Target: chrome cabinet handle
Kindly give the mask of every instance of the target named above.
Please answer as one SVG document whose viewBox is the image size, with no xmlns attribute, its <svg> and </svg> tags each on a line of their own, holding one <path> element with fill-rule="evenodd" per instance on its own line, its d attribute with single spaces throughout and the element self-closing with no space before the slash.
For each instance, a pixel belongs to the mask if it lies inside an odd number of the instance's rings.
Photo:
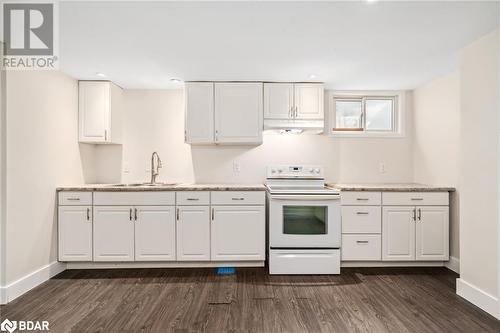
<svg viewBox="0 0 500 333">
<path fill-rule="evenodd" d="M 215 133 L 215 140 L 217 143 L 218 139 L 218 130 L 216 130 Z"/>
<path fill-rule="evenodd" d="M 87 221 L 91 220 L 90 219 L 90 208 L 87 208 Z"/>
<path fill-rule="evenodd" d="M 367 215 L 370 213 L 368 212 L 357 212 L 357 215 Z"/>
<path fill-rule="evenodd" d="M 134 211 L 134 220 L 137 221 L 137 208 L 135 208 Z"/>
<path fill-rule="evenodd" d="M 179 221 L 179 208 L 177 208 L 176 213 L 176 220 Z"/>
<path fill-rule="evenodd" d="M 234 198 L 233 196 L 232 200 L 236 201 L 240 201 L 245 199 L 243 198 Z"/>
<path fill-rule="evenodd" d="M 421 210 L 419 207 L 418 212 L 418 220 L 421 221 Z"/>
<path fill-rule="evenodd" d="M 78 201 L 81 199 L 79 198 L 67 198 L 68 201 Z"/>
<path fill-rule="evenodd" d="M 105 141 L 107 141 L 107 129 L 106 131 L 105 129 L 104 134 Z"/>
<path fill-rule="evenodd" d="M 294 118 L 297 118 L 298 114 L 298 106 L 295 106 L 295 113 Z"/>
<path fill-rule="evenodd" d="M 211 220 L 214 221 L 214 208 L 212 208 Z"/>
<path fill-rule="evenodd" d="M 370 199 L 366 198 L 358 198 L 355 200 L 360 201 L 367 201 Z"/>
<path fill-rule="evenodd" d="M 197 201 L 200 199 L 198 198 L 187 198 L 188 201 Z"/>
<path fill-rule="evenodd" d="M 367 244 L 368 242 L 369 241 L 357 240 L 356 243 L 361 244 Z"/>
<path fill-rule="evenodd" d="M 413 211 L 413 221 L 416 222 L 416 208 L 414 208 Z"/>
<path fill-rule="evenodd" d="M 292 118 L 293 116 L 293 108 L 295 107 L 291 106 L 289 112 L 289 118 Z"/>
<path fill-rule="evenodd" d="M 129 211 L 129 220 L 132 221 L 132 208 L 130 208 Z"/>
<path fill-rule="evenodd" d="M 412 201 L 421 201 L 424 199 L 422 198 L 411 198 Z"/>
</svg>

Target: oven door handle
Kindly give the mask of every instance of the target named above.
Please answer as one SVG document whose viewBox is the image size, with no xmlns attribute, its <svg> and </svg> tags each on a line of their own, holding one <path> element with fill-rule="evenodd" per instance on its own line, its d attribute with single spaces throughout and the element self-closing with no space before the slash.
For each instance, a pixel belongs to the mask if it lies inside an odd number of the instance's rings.
<svg viewBox="0 0 500 333">
<path fill-rule="evenodd" d="M 271 199 L 280 200 L 289 200 L 306 201 L 310 201 L 315 200 L 313 201 L 330 200 L 338 200 L 340 199 L 340 195 L 271 195 Z"/>
</svg>

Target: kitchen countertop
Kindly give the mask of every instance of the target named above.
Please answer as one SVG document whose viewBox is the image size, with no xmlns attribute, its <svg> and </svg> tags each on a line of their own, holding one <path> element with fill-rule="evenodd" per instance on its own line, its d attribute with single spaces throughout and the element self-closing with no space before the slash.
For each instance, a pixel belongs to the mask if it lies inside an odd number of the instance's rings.
<svg viewBox="0 0 500 333">
<path fill-rule="evenodd" d="M 326 186 L 343 191 L 374 191 L 397 192 L 453 192 L 456 190 L 454 187 L 442 186 L 434 186 L 416 183 L 361 183 L 339 184 L 327 183 Z"/>
<path fill-rule="evenodd" d="M 85 185 L 65 186 L 57 187 L 56 191 L 107 191 L 111 192 L 150 191 L 265 191 L 266 187 L 262 184 L 171 184 L 156 186 L 141 185 L 139 186 L 131 186 L 116 184 L 83 184 Z"/>
</svg>

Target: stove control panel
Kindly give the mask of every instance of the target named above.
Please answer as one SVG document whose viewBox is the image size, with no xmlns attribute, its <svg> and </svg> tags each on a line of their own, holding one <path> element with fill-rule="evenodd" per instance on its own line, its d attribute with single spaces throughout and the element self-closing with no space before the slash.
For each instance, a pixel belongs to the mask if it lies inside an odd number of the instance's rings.
<svg viewBox="0 0 500 333">
<path fill-rule="evenodd" d="M 267 178 L 324 178 L 324 169 L 322 166 L 312 165 L 276 165 L 272 166 L 267 166 Z"/>
</svg>

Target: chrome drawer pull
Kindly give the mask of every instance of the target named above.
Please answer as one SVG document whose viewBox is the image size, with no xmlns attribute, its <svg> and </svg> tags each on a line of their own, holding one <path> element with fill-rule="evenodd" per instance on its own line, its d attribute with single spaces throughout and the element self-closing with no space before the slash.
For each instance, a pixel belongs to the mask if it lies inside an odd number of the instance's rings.
<svg viewBox="0 0 500 333">
<path fill-rule="evenodd" d="M 232 200 L 236 201 L 240 201 L 245 199 L 243 198 L 232 198 Z"/>
<path fill-rule="evenodd" d="M 367 244 L 368 242 L 369 241 L 357 240 L 356 243 L 361 244 Z"/>
<path fill-rule="evenodd" d="M 357 212 L 357 215 L 367 215 L 370 213 L 368 212 Z"/>
<path fill-rule="evenodd" d="M 78 201 L 81 199 L 79 198 L 67 198 L 68 201 Z"/>
<path fill-rule="evenodd" d="M 422 198 L 411 198 L 412 201 L 421 201 L 424 199 Z"/>
<path fill-rule="evenodd" d="M 358 198 L 355 200 L 362 201 L 367 201 L 370 199 L 366 198 Z"/>
<path fill-rule="evenodd" d="M 199 200 L 199 198 L 187 198 L 188 201 L 195 201 Z"/>
</svg>

